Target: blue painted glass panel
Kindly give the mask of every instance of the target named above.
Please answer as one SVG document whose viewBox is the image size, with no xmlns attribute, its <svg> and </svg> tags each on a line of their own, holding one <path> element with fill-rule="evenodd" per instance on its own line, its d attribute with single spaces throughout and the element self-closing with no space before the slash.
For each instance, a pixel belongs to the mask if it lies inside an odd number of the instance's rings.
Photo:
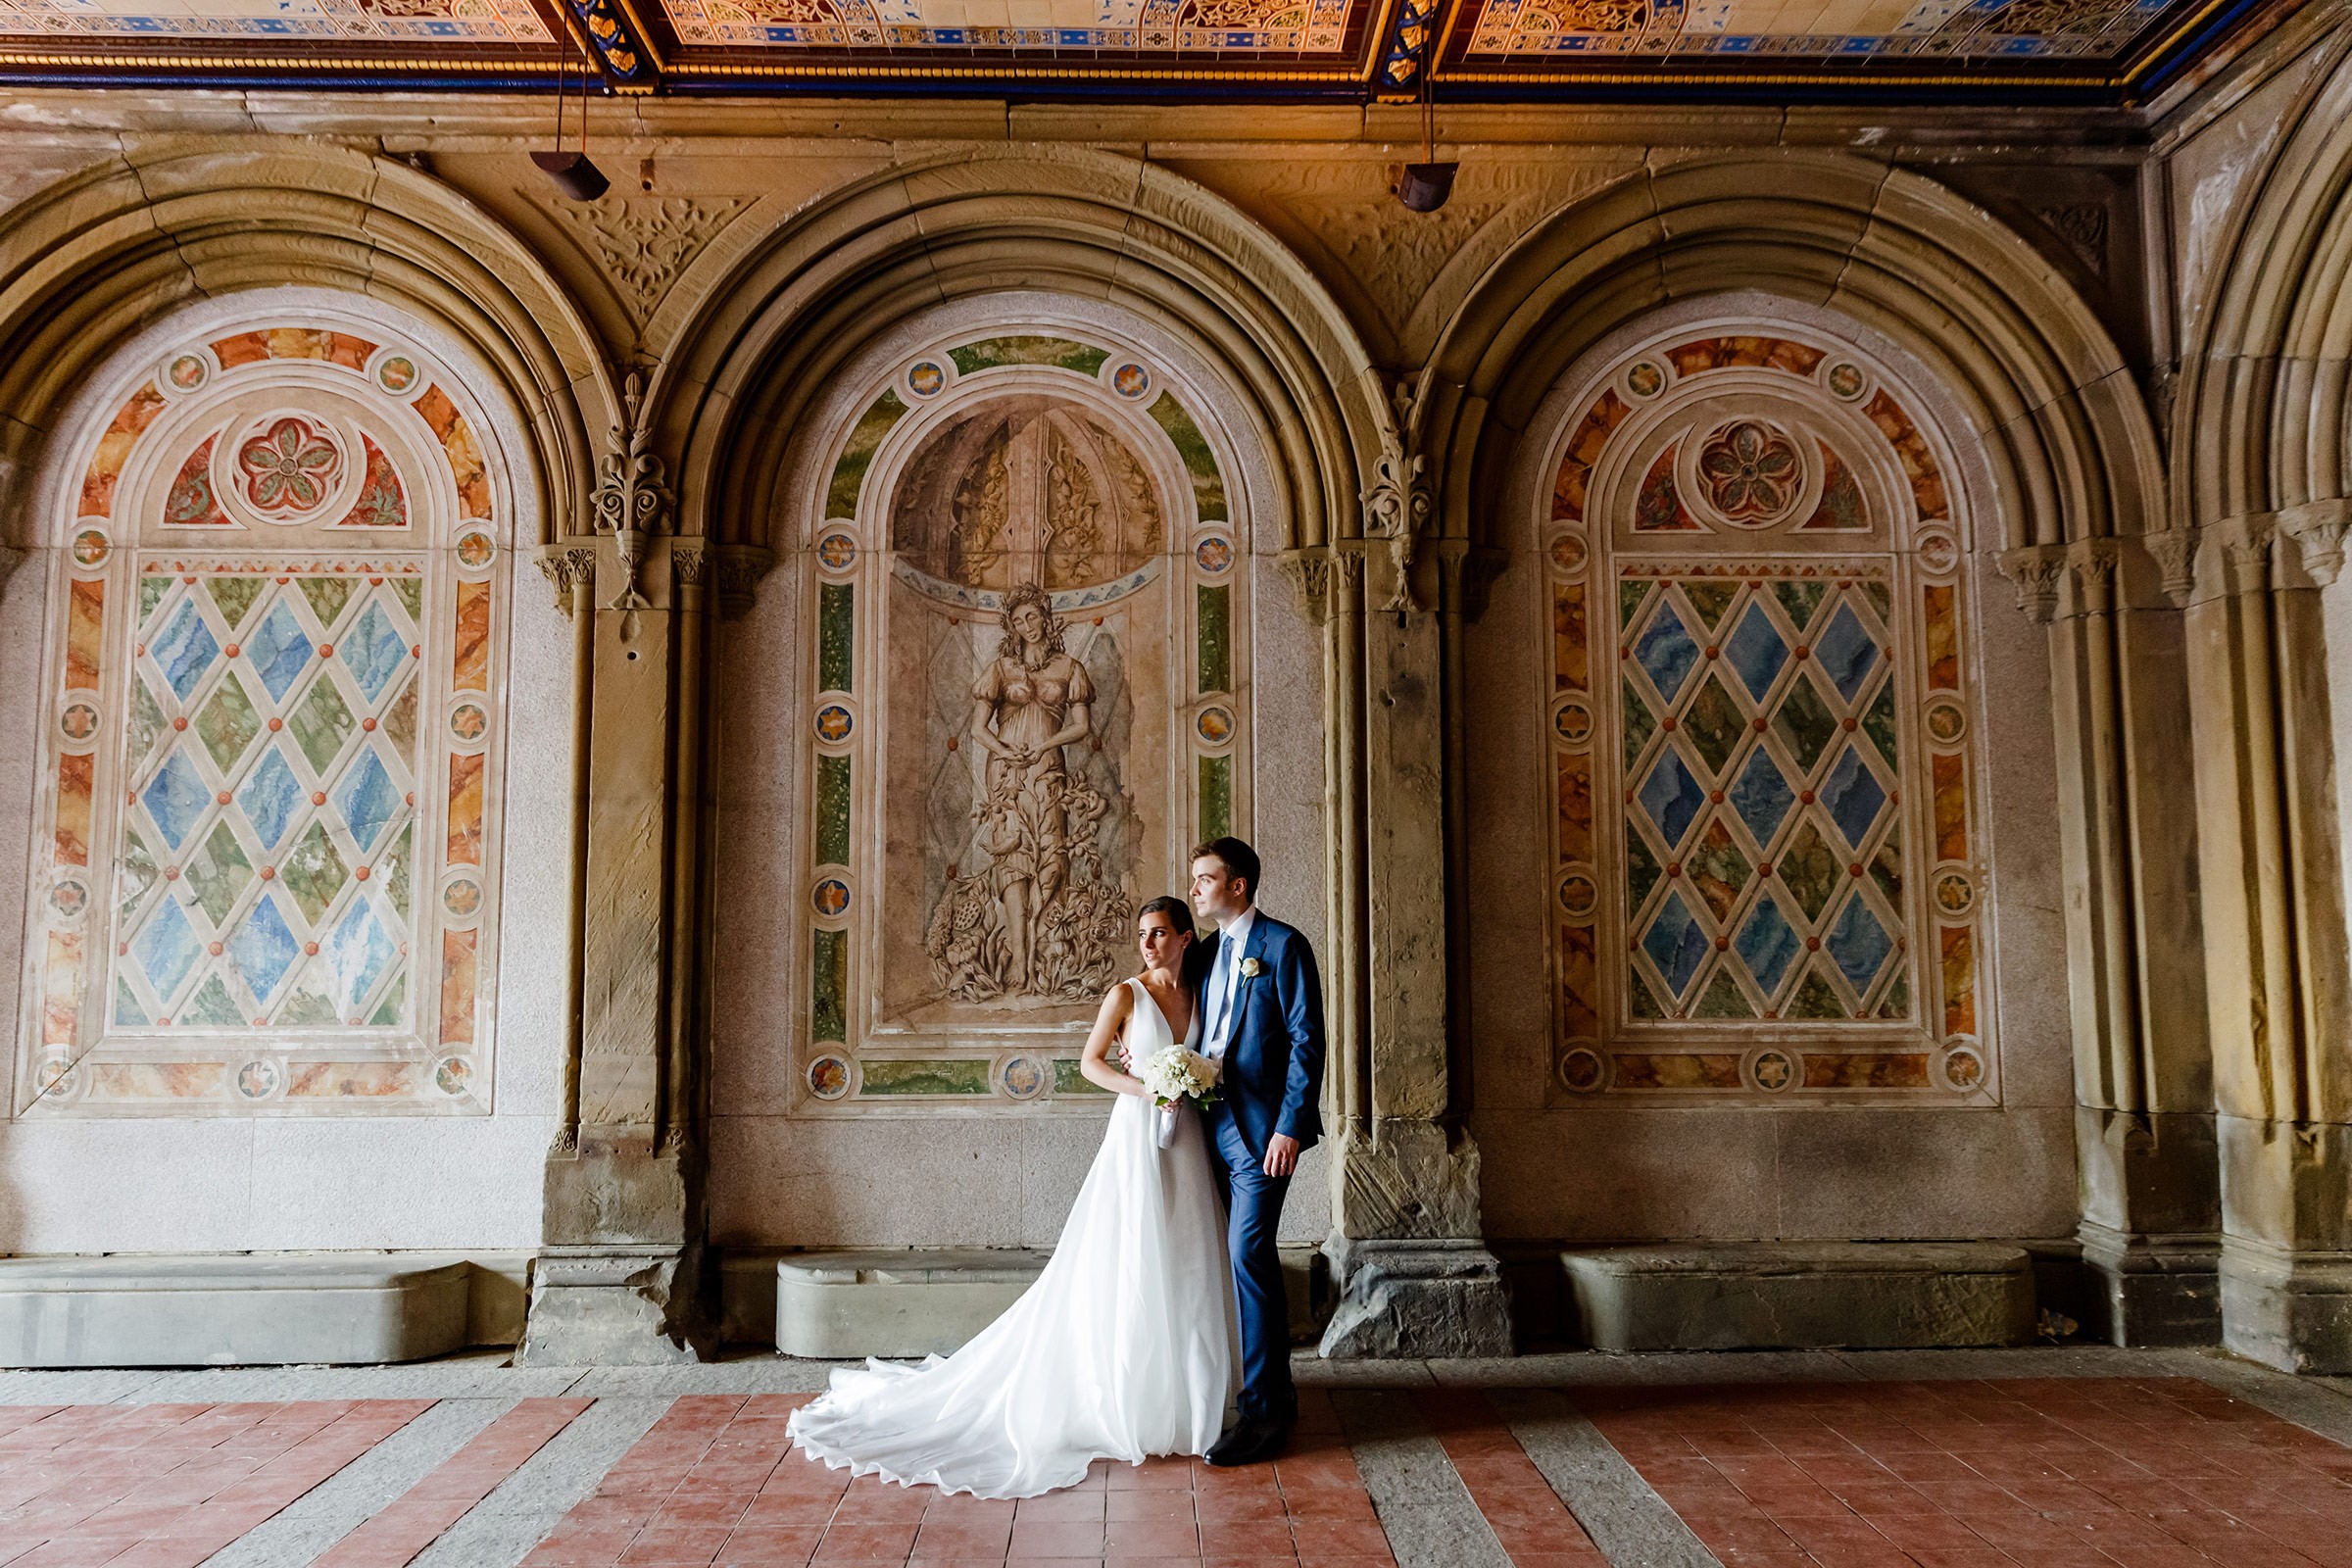
<svg viewBox="0 0 2352 1568">
<path fill-rule="evenodd" d="M 157 902 L 155 913 L 130 947 L 157 994 L 168 1002 L 197 963 L 202 945 L 177 902 L 168 895 Z"/>
<path fill-rule="evenodd" d="M 397 952 L 394 943 L 365 899 L 355 903 L 321 947 L 335 982 L 337 1010 L 346 1017 L 354 1016 Z"/>
<path fill-rule="evenodd" d="M 275 849 L 303 802 L 299 780 L 274 744 L 268 749 L 237 794 L 237 801 L 265 849 Z"/>
<path fill-rule="evenodd" d="M 1849 902 L 1838 922 L 1825 939 L 1825 947 L 1857 993 L 1865 992 L 1891 949 L 1891 938 L 1858 893 Z"/>
<path fill-rule="evenodd" d="M 378 603 L 371 600 L 337 647 L 337 651 L 371 705 L 408 658 L 408 645 Z"/>
<path fill-rule="evenodd" d="M 1776 898 L 1768 891 L 1758 902 L 1736 938 L 1733 946 L 1767 994 L 1776 992 L 1800 948 L 1800 939 L 1782 911 Z"/>
<path fill-rule="evenodd" d="M 401 794 L 372 746 L 363 748 L 336 792 L 335 805 L 361 850 L 369 853 L 402 807 Z"/>
<path fill-rule="evenodd" d="M 1683 761 L 1677 750 L 1669 744 L 1642 787 L 1638 797 L 1658 827 L 1669 850 L 1677 846 L 1705 802 L 1705 792 Z"/>
<path fill-rule="evenodd" d="M 1863 762 L 1857 749 L 1848 746 L 1821 788 L 1820 799 L 1850 846 L 1859 847 L 1886 799 L 1886 792 Z"/>
<path fill-rule="evenodd" d="M 266 1006 L 294 964 L 299 955 L 299 944 L 270 895 L 263 894 L 227 945 L 231 962 L 256 1000 Z"/>
<path fill-rule="evenodd" d="M 149 651 L 175 696 L 184 704 L 220 652 L 220 646 L 190 598 L 184 600 L 159 635 L 150 642 Z"/>
<path fill-rule="evenodd" d="M 1763 746 L 1755 748 L 1727 795 L 1730 803 L 1760 847 L 1769 847 L 1794 800 L 1794 795 L 1777 762 Z"/>
<path fill-rule="evenodd" d="M 1760 703 L 1788 660 L 1788 651 L 1785 642 L 1761 604 L 1752 601 L 1724 649 L 1724 654 L 1752 699 Z"/>
<path fill-rule="evenodd" d="M 1642 940 L 1642 946 L 1678 998 L 1687 990 L 1711 944 L 1677 891 L 1670 894 Z"/>
<path fill-rule="evenodd" d="M 1677 699 L 1700 652 L 1671 602 L 1666 600 L 1649 627 L 1636 643 L 1636 657 L 1669 705 Z"/>
<path fill-rule="evenodd" d="M 273 605 L 243 648 L 273 702 L 281 702 L 307 663 L 314 647 L 282 597 Z"/>
<path fill-rule="evenodd" d="M 1860 622 L 1849 604 L 1841 603 L 1813 651 L 1823 671 L 1849 705 L 1854 700 L 1880 658 L 1880 650 Z"/>
<path fill-rule="evenodd" d="M 184 747 L 175 748 L 142 793 L 142 799 L 160 834 L 173 851 L 179 850 L 214 798 Z"/>
</svg>

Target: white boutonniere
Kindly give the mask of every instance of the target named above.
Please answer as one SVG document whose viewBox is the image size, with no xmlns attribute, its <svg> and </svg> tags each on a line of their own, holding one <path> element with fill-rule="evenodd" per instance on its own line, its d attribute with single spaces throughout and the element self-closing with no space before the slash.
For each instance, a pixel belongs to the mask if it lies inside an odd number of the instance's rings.
<svg viewBox="0 0 2352 1568">
<path fill-rule="evenodd" d="M 1246 957 L 1241 961 L 1240 972 L 1244 978 L 1257 978 L 1265 972 L 1265 964 L 1257 957 Z"/>
</svg>

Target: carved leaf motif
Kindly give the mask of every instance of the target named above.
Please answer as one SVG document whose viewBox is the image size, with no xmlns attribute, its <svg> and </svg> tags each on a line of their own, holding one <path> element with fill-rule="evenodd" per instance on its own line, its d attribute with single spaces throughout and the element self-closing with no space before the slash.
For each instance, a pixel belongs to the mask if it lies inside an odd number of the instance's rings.
<svg viewBox="0 0 2352 1568">
<path fill-rule="evenodd" d="M 615 193 L 591 204 L 564 203 L 552 209 L 595 256 L 637 324 L 642 326 L 652 316 L 672 283 L 738 213 L 750 204 L 750 198 L 620 196 Z"/>
<path fill-rule="evenodd" d="M 1367 172 L 1357 165 L 1305 166 L 1270 183 L 1264 194 L 1303 225 L 1355 276 L 1389 319 L 1403 323 L 1455 255 L 1489 222 L 1539 189 L 1540 175 L 1516 169 L 1466 168 L 1450 201 L 1435 214 L 1410 213 L 1387 190 L 1367 190 Z"/>
</svg>

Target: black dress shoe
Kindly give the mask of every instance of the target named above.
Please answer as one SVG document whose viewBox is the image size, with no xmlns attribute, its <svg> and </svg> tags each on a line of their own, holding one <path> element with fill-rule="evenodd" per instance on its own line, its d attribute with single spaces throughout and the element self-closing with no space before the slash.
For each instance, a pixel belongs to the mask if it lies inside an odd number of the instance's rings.
<svg viewBox="0 0 2352 1568">
<path fill-rule="evenodd" d="M 1244 1419 L 1218 1441 L 1204 1456 L 1205 1463 L 1218 1468 L 1239 1467 L 1263 1462 L 1276 1456 L 1286 1446 L 1288 1426 L 1280 1422 Z"/>
</svg>

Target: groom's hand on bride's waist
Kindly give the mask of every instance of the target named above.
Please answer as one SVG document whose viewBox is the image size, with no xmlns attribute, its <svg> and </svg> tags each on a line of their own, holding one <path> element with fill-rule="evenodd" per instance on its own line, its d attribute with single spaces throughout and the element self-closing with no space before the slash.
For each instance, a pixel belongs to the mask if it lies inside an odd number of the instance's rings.
<svg viewBox="0 0 2352 1568">
<path fill-rule="evenodd" d="M 1265 1174 L 1271 1178 L 1286 1178 L 1294 1173 L 1299 1151 L 1298 1142 L 1294 1138 L 1276 1133 L 1270 1137 L 1262 1167 Z"/>
</svg>

